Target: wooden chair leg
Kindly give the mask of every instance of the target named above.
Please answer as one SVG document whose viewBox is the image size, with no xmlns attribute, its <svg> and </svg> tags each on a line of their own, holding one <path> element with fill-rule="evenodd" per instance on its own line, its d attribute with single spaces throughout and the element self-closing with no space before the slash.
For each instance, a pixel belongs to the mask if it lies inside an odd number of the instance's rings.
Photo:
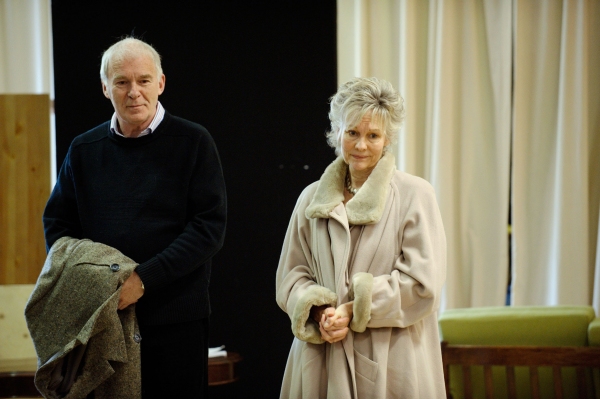
<svg viewBox="0 0 600 399">
<path fill-rule="evenodd" d="M 463 373 L 464 389 L 465 399 L 472 399 L 473 395 L 472 393 L 471 374 L 470 366 L 466 365 L 463 365 L 462 368 Z"/>
<path fill-rule="evenodd" d="M 537 366 L 531 366 L 530 369 L 530 382 L 531 394 L 533 399 L 540 399 L 539 380 L 538 370 Z"/>
<path fill-rule="evenodd" d="M 491 366 L 485 364 L 484 368 L 484 372 L 485 390 L 486 399 L 493 399 L 493 384 L 492 371 Z"/>
<path fill-rule="evenodd" d="M 583 367 L 576 367 L 576 371 L 578 388 L 578 397 L 581 398 L 587 398 L 588 396 L 587 387 L 587 383 L 586 379 L 585 370 Z"/>
<path fill-rule="evenodd" d="M 506 369 L 507 377 L 508 395 L 509 399 L 515 399 L 517 398 L 516 389 L 515 368 L 512 366 L 507 366 Z"/>
<path fill-rule="evenodd" d="M 449 399 L 453 398 L 452 397 L 450 390 L 450 366 L 446 363 L 443 368 L 445 384 L 446 393 L 446 397 Z"/>
<path fill-rule="evenodd" d="M 555 399 L 562 399 L 563 397 L 562 384 L 562 379 L 561 368 L 558 366 L 553 366 L 553 378 L 555 395 Z"/>
</svg>

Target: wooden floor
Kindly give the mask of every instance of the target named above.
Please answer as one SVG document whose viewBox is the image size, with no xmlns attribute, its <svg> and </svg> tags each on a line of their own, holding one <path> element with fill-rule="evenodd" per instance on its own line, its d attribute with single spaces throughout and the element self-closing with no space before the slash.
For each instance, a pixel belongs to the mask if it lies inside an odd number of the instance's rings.
<svg viewBox="0 0 600 399">
<path fill-rule="evenodd" d="M 0 398 L 38 398 L 42 397 L 35 387 L 34 380 L 35 372 L 37 368 L 37 358 L 25 359 L 0 360 Z M 243 360 L 239 354 L 230 352 L 227 356 L 221 357 L 209 358 L 209 364 L 208 377 L 210 386 L 218 386 L 228 384 L 237 381 L 239 377 L 236 368 L 237 363 Z"/>
<path fill-rule="evenodd" d="M 27 359 L 8 359 L 0 361 L 0 398 L 38 398 L 42 397 L 38 392 L 34 384 L 34 378 L 37 365 L 37 358 L 29 358 Z"/>
</svg>

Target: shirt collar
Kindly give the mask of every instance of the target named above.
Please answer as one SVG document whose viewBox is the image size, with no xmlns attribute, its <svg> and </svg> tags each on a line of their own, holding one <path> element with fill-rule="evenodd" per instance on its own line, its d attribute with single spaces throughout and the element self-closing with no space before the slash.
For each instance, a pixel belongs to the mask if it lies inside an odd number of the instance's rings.
<svg viewBox="0 0 600 399">
<path fill-rule="evenodd" d="M 157 110 L 153 119 L 151 123 L 145 130 L 140 133 L 137 137 L 141 137 L 153 133 L 164 118 L 165 110 L 161 103 L 157 101 Z M 116 111 L 111 118 L 110 129 L 112 132 L 120 136 L 125 137 L 120 131 L 117 121 L 117 116 Z"/>
</svg>

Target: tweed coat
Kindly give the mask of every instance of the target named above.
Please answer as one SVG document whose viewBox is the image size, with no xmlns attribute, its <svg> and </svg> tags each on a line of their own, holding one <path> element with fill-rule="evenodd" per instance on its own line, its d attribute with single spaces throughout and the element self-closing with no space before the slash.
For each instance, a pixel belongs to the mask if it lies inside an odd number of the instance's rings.
<svg viewBox="0 0 600 399">
<path fill-rule="evenodd" d="M 88 240 L 63 237 L 55 242 L 49 252 L 43 268 L 25 309 L 25 317 L 38 357 L 38 369 L 35 376 L 35 386 L 45 398 L 85 398 L 92 390 L 97 398 L 141 398 L 140 337 L 133 305 L 117 312 L 121 284 L 130 276 L 137 264 L 114 248 Z"/>
<path fill-rule="evenodd" d="M 357 194 L 343 206 L 344 179 L 347 167 L 342 158 L 338 158 L 327 168 L 319 181 L 307 187 L 297 201 L 285 238 L 276 277 L 276 299 L 279 306 L 289 315 L 295 337 L 289 354 L 281 390 L 281 398 L 356 398 L 445 398 L 445 393 L 437 319 L 440 297 L 446 274 L 446 244 L 445 235 L 433 188 L 425 180 L 396 170 L 394 157 L 387 152 L 380 160 Z M 310 307 L 328 304 L 335 307 L 354 300 L 350 331 L 344 340 L 331 344 L 322 341 L 317 323 L 309 317 Z M 349 227 L 353 225 L 362 229 L 353 249 Z"/>
</svg>

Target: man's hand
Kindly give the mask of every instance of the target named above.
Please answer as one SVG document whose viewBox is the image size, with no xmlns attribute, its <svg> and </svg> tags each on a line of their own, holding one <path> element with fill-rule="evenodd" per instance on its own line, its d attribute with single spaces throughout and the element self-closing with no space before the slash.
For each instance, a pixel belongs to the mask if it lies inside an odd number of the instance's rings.
<svg viewBox="0 0 600 399">
<path fill-rule="evenodd" d="M 130 277 L 124 282 L 122 286 L 118 305 L 118 309 L 121 310 L 132 304 L 137 302 L 140 297 L 145 293 L 142 287 L 142 282 L 138 274 L 134 270 Z"/>
</svg>

